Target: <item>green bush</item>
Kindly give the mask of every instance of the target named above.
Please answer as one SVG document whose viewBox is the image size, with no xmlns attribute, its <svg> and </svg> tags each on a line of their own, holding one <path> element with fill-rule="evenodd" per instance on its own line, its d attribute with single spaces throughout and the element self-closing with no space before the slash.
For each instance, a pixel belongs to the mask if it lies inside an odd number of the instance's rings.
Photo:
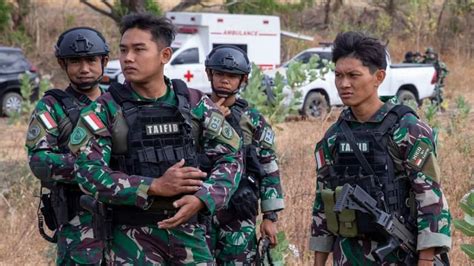
<svg viewBox="0 0 474 266">
<path fill-rule="evenodd" d="M 306 64 L 299 62 L 292 62 L 288 67 L 285 74 L 286 78 L 278 72 L 273 80 L 273 87 L 272 89 L 273 99 L 269 97 L 265 94 L 266 86 L 262 81 L 264 79 L 264 75 L 257 65 L 252 65 L 252 70 L 247 87 L 241 93 L 241 97 L 247 100 L 250 106 L 259 110 L 265 117 L 270 124 L 278 123 L 282 122 L 290 115 L 298 113 L 298 108 L 301 104 L 302 96 L 298 88 L 305 84 L 313 81 L 318 78 L 323 78 L 324 75 L 334 68 L 334 64 L 325 60 L 321 60 L 318 56 L 313 56 Z"/>
<path fill-rule="evenodd" d="M 465 235 L 470 237 L 474 237 L 474 189 L 467 194 L 463 197 L 460 203 L 460 207 L 464 212 L 464 219 L 460 220 L 454 220 L 454 227 L 461 231 Z M 474 244 L 461 244 L 461 248 L 470 258 L 474 260 Z"/>
<path fill-rule="evenodd" d="M 12 9 L 10 4 L 5 0 L 0 0 L 0 31 L 3 31 L 8 28 L 8 25 L 10 21 L 10 17 L 11 11 Z"/>
</svg>

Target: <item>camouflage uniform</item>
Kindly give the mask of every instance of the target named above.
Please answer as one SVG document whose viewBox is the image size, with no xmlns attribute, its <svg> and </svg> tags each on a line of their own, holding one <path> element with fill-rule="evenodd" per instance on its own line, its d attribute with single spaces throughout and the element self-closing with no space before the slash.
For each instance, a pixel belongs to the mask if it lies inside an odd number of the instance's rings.
<svg viewBox="0 0 474 266">
<path fill-rule="evenodd" d="M 241 132 L 245 147 L 253 143 L 256 148 L 257 158 L 264 171 L 264 176 L 260 177 L 259 196 L 261 200 L 260 207 L 262 212 L 275 211 L 281 211 L 284 207 L 283 197 L 274 143 L 274 133 L 271 127 L 257 109 L 246 107 L 242 113 L 240 121 L 235 122 L 231 122 L 232 115 L 225 117 L 234 128 L 241 127 L 235 131 Z M 249 219 L 243 219 L 227 208 L 218 212 L 213 218 L 211 233 L 211 239 L 217 263 L 220 265 L 250 265 L 255 259 L 257 245 L 256 232 L 256 216 Z M 230 108 L 232 113 L 236 112 L 236 104 Z"/>
<path fill-rule="evenodd" d="M 451 218 L 446 199 L 440 188 L 440 175 L 439 166 L 436 160 L 436 135 L 428 125 L 418 119 L 412 113 L 407 113 L 399 121 L 389 140 L 389 153 L 399 174 L 403 173 L 409 180 L 409 185 L 414 194 L 417 230 L 417 250 L 422 250 L 436 246 L 436 253 L 447 252 L 451 245 L 450 228 Z M 311 250 L 323 252 L 333 252 L 334 265 L 377 265 L 371 252 L 377 248 L 379 243 L 368 238 L 350 237 L 343 237 L 333 234 L 329 229 L 330 225 L 327 221 L 327 216 L 325 212 L 322 192 L 326 185 L 325 181 L 329 176 L 325 170 L 334 163 L 336 134 L 341 132 L 341 128 L 333 125 L 328 131 L 323 140 L 317 143 L 315 152 L 318 176 L 316 194 L 313 210 L 310 245 Z M 384 104 L 370 120 L 364 124 L 370 123 L 374 127 L 381 124 L 388 112 L 395 106 L 396 100 L 392 99 Z M 350 109 L 345 109 L 342 113 L 340 118 L 347 121 L 351 129 L 362 125 L 353 115 Z M 398 264 L 393 252 L 385 258 L 383 265 Z M 420 159 L 416 157 L 415 152 L 419 149 L 430 154 L 421 161 L 413 161 Z M 421 169 L 414 166 L 415 164 L 422 165 Z M 407 178 L 398 174 L 397 177 Z"/>
<path fill-rule="evenodd" d="M 31 117 L 28 130 L 26 144 L 30 166 L 33 173 L 44 172 L 38 178 L 45 182 L 56 182 L 59 184 L 67 184 L 79 190 L 73 174 L 73 170 L 75 158 L 70 152 L 67 146 L 60 148 L 59 137 L 65 134 L 69 135 L 73 129 L 70 127 L 69 132 L 63 127 L 68 118 L 63 106 L 53 96 L 47 95 L 39 101 Z M 58 251 L 56 264 L 61 265 L 88 264 L 95 264 L 99 265 L 103 256 L 103 249 L 104 245 L 102 241 L 94 239 L 91 224 L 91 215 L 87 212 L 83 211 L 79 211 L 67 224 L 61 225 L 57 233 L 58 239 L 57 245 Z M 70 87 L 67 87 L 66 92 L 74 97 L 75 101 L 81 109 L 93 103 L 87 96 L 77 92 Z"/>
<path fill-rule="evenodd" d="M 70 144 L 71 150 L 79 153 L 76 163 L 76 177 L 82 189 L 105 203 L 122 206 L 134 206 L 138 209 L 146 210 L 161 202 L 147 193 L 154 176 L 143 176 L 125 173 L 109 168 L 112 152 L 120 147 L 114 146 L 112 137 L 121 118 L 123 123 L 123 110 L 109 92 L 98 98 L 94 104 L 83 110 L 80 121 L 74 131 Z M 112 264 L 125 264 L 194 265 L 200 263 L 212 263 L 213 259 L 205 239 L 206 226 L 201 223 L 188 222 L 170 230 L 161 229 L 155 224 L 142 226 L 116 225 L 113 229 L 113 238 L 106 254 L 108 261 Z M 239 182 L 242 165 L 242 156 L 240 152 L 240 138 L 224 120 L 221 114 L 208 97 L 204 96 L 194 106 L 191 102 L 191 113 L 193 129 L 198 128 L 199 137 L 195 138 L 213 164 L 213 169 L 201 189 L 194 194 L 204 203 L 205 207 L 201 212 L 211 214 L 223 207 L 228 201 L 235 188 L 235 184 Z M 168 87 L 165 95 L 156 100 L 146 99 L 137 94 L 129 85 L 125 83 L 125 88 L 131 92 L 134 100 L 152 103 L 162 102 L 173 106 L 177 105 L 177 96 L 170 80 L 164 78 Z M 100 120 L 99 130 L 93 130 L 85 118 L 91 114 Z M 213 121 L 221 122 L 217 127 L 213 128 Z M 209 135 L 212 128 L 216 135 Z"/>
</svg>

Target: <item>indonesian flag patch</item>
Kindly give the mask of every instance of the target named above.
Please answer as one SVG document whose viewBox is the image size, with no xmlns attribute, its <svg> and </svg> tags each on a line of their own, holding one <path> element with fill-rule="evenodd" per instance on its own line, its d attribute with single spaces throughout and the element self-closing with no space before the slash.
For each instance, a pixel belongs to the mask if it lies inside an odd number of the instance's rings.
<svg viewBox="0 0 474 266">
<path fill-rule="evenodd" d="M 319 148 L 315 155 L 316 159 L 317 166 L 317 170 L 321 169 L 326 163 L 324 155 L 323 147 Z"/>
<path fill-rule="evenodd" d="M 56 122 L 54 120 L 49 112 L 43 112 L 38 115 L 39 119 L 48 131 L 49 130 L 56 128 L 57 126 Z"/>
<path fill-rule="evenodd" d="M 100 119 L 95 113 L 92 112 L 87 114 L 82 117 L 85 123 L 89 128 L 89 129 L 95 133 L 105 128 L 105 126 Z"/>
</svg>

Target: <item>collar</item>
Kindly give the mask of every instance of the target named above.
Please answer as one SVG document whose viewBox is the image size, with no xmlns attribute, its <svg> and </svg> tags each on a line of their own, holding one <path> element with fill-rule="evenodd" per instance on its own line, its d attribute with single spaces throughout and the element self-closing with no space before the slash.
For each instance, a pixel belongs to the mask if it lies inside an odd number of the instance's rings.
<svg viewBox="0 0 474 266">
<path fill-rule="evenodd" d="M 384 102 L 384 105 L 367 121 L 364 123 L 378 123 L 382 122 L 385 117 L 388 113 L 395 105 L 399 103 L 399 102 L 396 96 L 390 97 L 389 97 L 384 96 L 379 98 Z M 351 108 L 347 107 L 342 111 L 341 115 L 341 119 L 351 122 L 362 123 L 357 120 L 352 112 Z"/>
</svg>

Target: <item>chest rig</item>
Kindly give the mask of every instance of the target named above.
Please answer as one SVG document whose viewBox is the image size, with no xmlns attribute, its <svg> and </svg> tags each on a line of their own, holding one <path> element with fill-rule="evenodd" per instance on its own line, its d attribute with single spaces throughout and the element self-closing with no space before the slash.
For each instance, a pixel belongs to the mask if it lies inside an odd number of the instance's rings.
<svg viewBox="0 0 474 266">
<path fill-rule="evenodd" d="M 408 201 L 410 189 L 410 184 L 406 173 L 397 171 L 389 151 L 389 142 L 398 122 L 403 115 L 410 112 L 415 113 L 410 108 L 404 105 L 397 105 L 391 109 L 382 122 L 376 126 L 366 124 L 350 129 L 346 121 L 341 119 L 337 122 L 342 131 L 336 134 L 334 156 L 334 164 L 329 167 L 329 176 L 324 179 L 327 188 L 337 193 L 339 188 L 345 184 L 356 185 L 361 187 L 374 198 L 378 201 L 378 207 L 389 213 L 393 213 L 406 219 L 410 219 L 410 205 Z M 349 232 L 346 236 L 354 237 L 350 234 L 368 235 L 376 239 L 372 234 L 376 233 L 376 227 L 369 215 L 357 211 L 352 213 L 347 209 L 345 217 L 339 217 L 339 221 L 350 228 L 338 229 L 336 233 Z M 357 227 L 356 231 L 351 228 L 351 222 Z M 355 217 L 355 222 L 350 219 Z"/>
<path fill-rule="evenodd" d="M 187 87 L 175 84 L 179 81 L 173 80 L 174 90 L 177 96 L 177 107 L 164 102 L 157 102 L 141 101 L 134 99 L 131 90 L 122 85 L 115 84 L 109 90 L 114 99 L 122 108 L 122 113 L 127 125 L 128 131 L 126 138 L 126 143 L 121 143 L 126 146 L 126 150 L 122 149 L 112 149 L 111 167 L 130 175 L 140 175 L 152 177 L 158 177 L 164 174 L 167 169 L 182 159 L 186 161 L 186 166 L 198 167 L 198 162 L 195 142 L 192 135 L 192 126 Z"/>
</svg>

